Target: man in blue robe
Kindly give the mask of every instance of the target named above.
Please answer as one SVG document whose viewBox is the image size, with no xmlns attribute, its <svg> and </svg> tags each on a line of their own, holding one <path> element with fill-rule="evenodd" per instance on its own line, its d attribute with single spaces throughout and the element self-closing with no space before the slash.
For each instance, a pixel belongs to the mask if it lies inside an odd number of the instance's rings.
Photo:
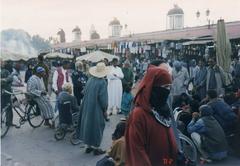
<svg viewBox="0 0 240 166">
<path fill-rule="evenodd" d="M 89 72 L 92 76 L 88 81 L 85 87 L 84 91 L 84 95 L 80 110 L 81 112 L 78 131 L 80 140 L 81 140 L 87 145 L 86 152 L 87 153 L 89 153 L 93 151 L 94 155 L 99 155 L 104 153 L 106 152 L 99 148 L 102 140 L 104 128 L 105 128 L 105 121 L 107 117 L 108 97 L 107 86 L 107 82 L 105 78 L 105 77 L 109 72 L 109 68 L 105 66 L 105 64 L 101 62 L 96 65 L 96 66 L 89 69 Z"/>
</svg>

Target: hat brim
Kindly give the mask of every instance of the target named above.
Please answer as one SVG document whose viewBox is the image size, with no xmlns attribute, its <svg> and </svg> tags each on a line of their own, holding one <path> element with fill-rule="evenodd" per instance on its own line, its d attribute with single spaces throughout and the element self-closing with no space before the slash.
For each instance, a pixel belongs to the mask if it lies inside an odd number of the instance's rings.
<svg viewBox="0 0 240 166">
<path fill-rule="evenodd" d="M 96 67 L 97 68 L 95 65 L 93 68 L 92 66 L 89 70 L 89 73 L 93 76 L 98 78 L 102 78 L 106 76 L 110 73 L 110 68 L 109 67 L 105 67 L 105 69 L 103 71 L 99 72 L 96 71 Z"/>
</svg>

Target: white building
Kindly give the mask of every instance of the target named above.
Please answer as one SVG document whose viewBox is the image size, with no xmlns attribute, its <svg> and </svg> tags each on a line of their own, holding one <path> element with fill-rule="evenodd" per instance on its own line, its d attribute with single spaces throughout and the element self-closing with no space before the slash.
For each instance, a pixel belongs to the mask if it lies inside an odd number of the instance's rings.
<svg viewBox="0 0 240 166">
<path fill-rule="evenodd" d="M 174 5 L 174 8 L 169 10 L 167 14 L 167 29 L 180 29 L 184 28 L 184 13 L 182 9 L 177 5 Z"/>
<path fill-rule="evenodd" d="M 119 20 L 116 19 L 118 18 L 114 18 L 109 24 L 109 37 L 120 37 L 121 35 L 122 26 L 121 25 L 119 21 Z"/>
<path fill-rule="evenodd" d="M 77 25 L 72 31 L 73 37 L 73 41 L 81 41 L 81 31 L 79 27 Z"/>
</svg>

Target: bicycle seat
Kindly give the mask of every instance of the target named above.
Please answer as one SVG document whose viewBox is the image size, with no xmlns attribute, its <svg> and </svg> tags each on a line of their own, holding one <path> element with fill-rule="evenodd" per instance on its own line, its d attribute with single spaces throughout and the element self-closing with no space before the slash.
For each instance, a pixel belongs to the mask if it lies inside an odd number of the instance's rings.
<svg viewBox="0 0 240 166">
<path fill-rule="evenodd" d="M 33 95 L 29 93 L 25 93 L 25 95 L 27 103 L 31 105 L 35 105 L 36 103 L 33 98 L 35 97 Z"/>
</svg>

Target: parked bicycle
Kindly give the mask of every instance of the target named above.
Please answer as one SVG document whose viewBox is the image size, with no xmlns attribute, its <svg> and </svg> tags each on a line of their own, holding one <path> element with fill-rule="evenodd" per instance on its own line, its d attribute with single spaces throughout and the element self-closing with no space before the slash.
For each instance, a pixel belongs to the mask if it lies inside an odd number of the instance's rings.
<svg viewBox="0 0 240 166">
<path fill-rule="evenodd" d="M 41 114 L 36 102 L 35 103 L 31 96 L 31 95 L 25 92 L 19 91 L 11 92 L 4 90 L 3 93 L 7 93 L 7 94 L 11 95 L 11 103 L 8 104 L 4 107 L 2 108 L 1 106 L 1 138 L 2 138 L 6 135 L 9 130 L 10 125 L 7 123 L 8 117 L 8 110 L 11 109 L 19 116 L 19 125 L 16 125 L 16 128 L 20 128 L 27 120 L 29 124 L 29 125 L 34 128 L 40 127 L 44 121 L 42 117 L 41 118 Z M 20 100 L 17 98 L 17 95 L 24 95 L 26 96 L 24 99 Z"/>
</svg>

